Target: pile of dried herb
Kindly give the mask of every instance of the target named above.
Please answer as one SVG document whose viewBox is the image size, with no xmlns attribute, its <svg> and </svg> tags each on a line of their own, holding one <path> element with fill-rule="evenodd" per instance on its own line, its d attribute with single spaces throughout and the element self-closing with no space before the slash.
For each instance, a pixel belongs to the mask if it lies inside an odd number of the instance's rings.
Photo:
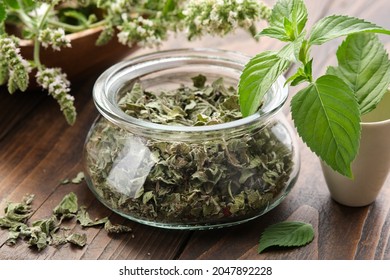
<svg viewBox="0 0 390 280">
<path fill-rule="evenodd" d="M 144 91 L 139 83 L 135 83 L 131 91 L 122 98 L 119 102 L 121 109 L 131 116 L 155 123 L 171 125 L 198 126 L 225 123 L 239 119 L 242 117 L 239 106 L 237 92 L 235 88 L 231 87 L 225 87 L 224 82 L 222 78 L 217 79 L 210 85 L 206 85 L 206 77 L 201 75 L 192 78 L 194 86 L 192 87 L 183 86 L 173 90 L 157 92 Z"/>
<path fill-rule="evenodd" d="M 86 144 L 86 167 L 92 189 L 104 204 L 120 213 L 136 219 L 150 221 L 162 224 L 182 224 L 191 225 L 230 222 L 256 216 L 283 195 L 291 180 L 290 176 L 293 166 L 292 147 L 288 140 L 286 128 L 279 122 L 270 122 L 239 136 L 224 135 L 221 139 L 206 139 L 190 141 L 166 141 L 138 136 L 130 131 L 120 128 L 101 118 L 96 124 Z M 206 77 L 199 75 L 193 79 L 194 86 L 183 86 L 177 89 L 157 92 L 145 91 L 138 82 L 132 88 L 118 103 L 126 113 L 137 118 L 160 124 L 196 126 L 217 124 L 232 121 L 241 118 L 237 98 L 236 88 L 225 88 L 223 79 L 218 79 L 210 85 L 206 84 Z"/>
<path fill-rule="evenodd" d="M 87 237 L 85 233 L 70 232 L 70 229 L 61 225 L 64 220 L 75 218 L 80 223 L 82 227 L 87 227 L 100 225 L 104 225 L 105 230 L 109 233 L 130 232 L 131 228 L 121 225 L 113 225 L 107 217 L 101 219 L 93 220 L 90 217 L 84 206 L 78 207 L 77 196 L 72 192 L 65 196 L 57 206 L 53 210 L 53 214 L 51 217 L 33 221 L 29 223 L 29 219 L 33 213 L 31 204 L 35 195 L 26 195 L 20 203 L 10 202 L 4 210 L 5 214 L 3 217 L 0 217 L 0 227 L 8 229 L 9 235 L 5 243 L 8 245 L 15 245 L 18 239 L 23 239 L 31 246 L 35 246 L 39 251 L 50 245 L 55 246 L 71 243 L 81 247 L 85 246 L 87 241 Z"/>
</svg>

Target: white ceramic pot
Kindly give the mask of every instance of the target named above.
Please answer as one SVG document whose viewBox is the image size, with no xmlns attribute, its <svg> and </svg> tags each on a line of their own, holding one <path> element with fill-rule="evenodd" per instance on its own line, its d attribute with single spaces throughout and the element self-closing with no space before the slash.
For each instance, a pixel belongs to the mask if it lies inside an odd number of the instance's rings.
<svg viewBox="0 0 390 280">
<path fill-rule="evenodd" d="M 368 205 L 375 201 L 389 174 L 390 168 L 390 90 L 375 110 L 362 117 L 362 130 L 360 147 L 358 155 L 352 164 L 352 168 L 354 179 L 347 178 L 334 171 L 321 161 L 323 173 L 332 198 L 336 201 L 347 206 L 363 206 Z"/>
</svg>

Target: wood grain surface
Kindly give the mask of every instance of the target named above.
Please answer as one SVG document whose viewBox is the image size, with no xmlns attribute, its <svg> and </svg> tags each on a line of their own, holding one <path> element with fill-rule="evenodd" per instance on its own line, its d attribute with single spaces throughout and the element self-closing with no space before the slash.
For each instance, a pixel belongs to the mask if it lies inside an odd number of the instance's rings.
<svg viewBox="0 0 390 280">
<path fill-rule="evenodd" d="M 390 259 L 390 177 L 377 200 L 371 206 L 355 208 L 339 205 L 331 199 L 325 184 L 317 157 L 311 153 L 304 144 L 300 141 L 301 171 L 297 183 L 285 200 L 274 210 L 248 223 L 228 228 L 206 231 L 183 231 L 158 229 L 128 221 L 113 213 L 98 202 L 85 183 L 61 185 L 60 180 L 73 177 L 83 168 L 82 161 L 83 145 L 90 126 L 98 114 L 91 97 L 92 86 L 103 69 L 97 69 L 71 85 L 75 96 L 78 118 L 74 126 L 67 126 L 54 100 L 38 89 L 10 96 L 2 86 L 0 90 L 0 210 L 4 209 L 8 201 L 19 201 L 27 193 L 35 193 L 33 219 L 48 217 L 64 195 L 72 191 L 78 195 L 80 205 L 85 205 L 92 217 L 108 216 L 115 222 L 124 224 L 133 228 L 132 234 L 110 235 L 100 228 L 82 229 L 79 225 L 69 224 L 88 236 L 87 245 L 82 249 L 67 245 L 58 248 L 49 247 L 39 252 L 20 242 L 11 247 L 4 244 L 8 234 L 6 230 L 0 230 L 0 259 L 216 259 Z M 310 26 L 321 16 L 336 14 L 347 14 L 364 18 L 390 29 L 390 2 L 386 0 L 337 0 L 321 1 L 307 0 Z M 279 250 L 273 249 L 259 255 L 256 251 L 260 234 L 267 226 L 285 220 L 297 220 L 310 222 L 315 230 L 315 240 L 305 247 Z M 225 38 L 205 38 L 199 41 L 187 42 L 184 35 L 173 36 L 160 50 L 183 47 L 207 47 L 240 51 L 252 55 L 262 50 L 281 46 L 273 40 L 263 38 L 257 43 L 245 32 L 238 32 Z M 334 52 L 340 40 L 313 49 L 313 55 L 317 58 L 314 63 L 314 71 L 322 74 L 328 64 L 335 62 Z M 131 56 L 155 51 L 155 49 L 141 49 Z M 389 36 L 383 38 L 390 50 Z"/>
</svg>

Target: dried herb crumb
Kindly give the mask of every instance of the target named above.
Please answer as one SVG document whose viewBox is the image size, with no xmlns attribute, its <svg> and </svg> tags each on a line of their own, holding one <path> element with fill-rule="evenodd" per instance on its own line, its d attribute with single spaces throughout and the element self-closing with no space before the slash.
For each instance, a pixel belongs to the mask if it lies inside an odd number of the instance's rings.
<svg viewBox="0 0 390 280">
<path fill-rule="evenodd" d="M 65 185 L 70 183 L 70 179 L 66 178 L 65 178 L 60 181 L 60 185 Z"/>
<path fill-rule="evenodd" d="M 84 172 L 79 172 L 75 177 L 71 179 L 67 178 L 62 179 L 60 182 L 61 185 L 64 185 L 72 183 L 73 184 L 79 184 L 85 179 Z"/>
<path fill-rule="evenodd" d="M 104 229 L 109 233 L 121 233 L 132 232 L 132 228 L 129 227 L 124 225 L 112 224 L 108 219 L 104 226 Z"/>
<path fill-rule="evenodd" d="M 85 206 L 78 207 L 77 196 L 72 192 L 63 197 L 61 201 L 53 210 L 53 215 L 50 217 L 36 220 L 29 223 L 29 219 L 33 212 L 31 205 L 34 195 L 28 195 L 23 198 L 21 202 L 17 203 L 9 202 L 4 211 L 5 215 L 0 218 L 0 228 L 8 229 L 8 237 L 5 243 L 10 246 L 15 245 L 19 239 L 24 240 L 29 246 L 37 248 L 39 252 L 48 246 L 60 246 L 69 243 L 82 247 L 86 245 L 87 241 L 87 235 L 73 232 L 68 233 L 70 229 L 61 225 L 62 221 L 66 219 L 76 218 L 76 222 L 79 222 L 81 226 L 85 227 L 101 225 L 110 233 L 115 233 L 130 232 L 131 228 L 121 225 L 112 225 L 107 217 L 101 219 L 91 220 Z"/>
<path fill-rule="evenodd" d="M 77 233 L 73 233 L 67 237 L 66 240 L 70 243 L 71 243 L 80 247 L 84 247 L 86 245 L 87 241 L 87 237 L 85 233 L 81 234 Z"/>
<path fill-rule="evenodd" d="M 84 177 L 84 172 L 79 172 L 72 180 L 71 178 L 71 183 L 75 184 L 79 184 L 80 183 L 84 180 L 85 176 Z"/>
<path fill-rule="evenodd" d="M 107 216 L 101 219 L 98 219 L 92 220 L 89 215 L 87 211 L 85 206 L 82 206 L 77 213 L 76 217 L 81 226 L 86 227 L 90 227 L 99 225 L 103 225 L 108 221 L 109 221 Z"/>
<path fill-rule="evenodd" d="M 78 209 L 78 201 L 77 197 L 75 193 L 72 192 L 64 196 L 60 203 L 53 209 L 53 214 L 62 216 L 66 218 L 70 218 L 74 216 L 77 213 Z"/>
</svg>

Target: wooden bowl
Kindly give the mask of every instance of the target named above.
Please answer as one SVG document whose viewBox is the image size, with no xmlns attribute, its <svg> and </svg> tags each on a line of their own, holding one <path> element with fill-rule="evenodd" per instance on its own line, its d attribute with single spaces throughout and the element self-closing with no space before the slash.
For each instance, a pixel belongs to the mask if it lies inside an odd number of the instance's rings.
<svg viewBox="0 0 390 280">
<path fill-rule="evenodd" d="M 65 35 L 71 42 L 72 47 L 68 48 L 63 48 L 59 51 L 52 50 L 51 47 L 45 48 L 41 47 L 40 52 L 41 63 L 48 67 L 59 67 L 67 74 L 69 81 L 82 79 L 86 75 L 100 72 L 129 55 L 138 49 L 138 46 L 130 47 L 120 44 L 114 37 L 108 44 L 101 46 L 96 46 L 95 43 L 103 27 L 99 27 Z M 30 40 L 20 40 L 20 45 L 21 53 L 24 58 L 32 60 L 33 58 L 34 43 Z"/>
</svg>

